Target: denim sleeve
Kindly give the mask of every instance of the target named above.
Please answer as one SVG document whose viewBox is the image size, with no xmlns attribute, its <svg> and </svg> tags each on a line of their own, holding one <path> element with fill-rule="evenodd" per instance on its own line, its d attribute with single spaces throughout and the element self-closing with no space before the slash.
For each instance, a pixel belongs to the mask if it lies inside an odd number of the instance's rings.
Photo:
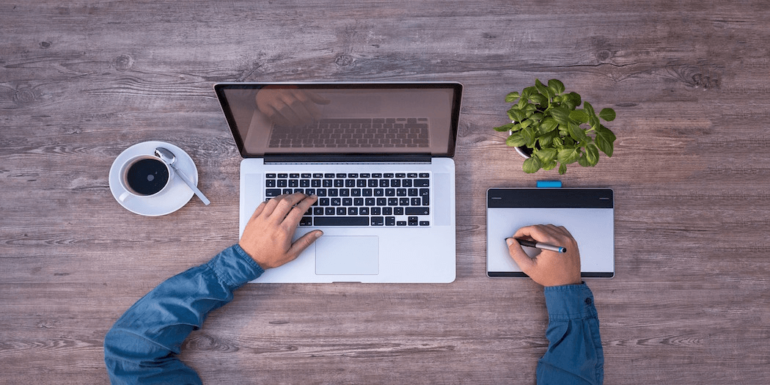
<svg viewBox="0 0 770 385">
<path fill-rule="evenodd" d="M 133 305 L 119 318 L 104 338 L 105 362 L 110 379 L 113 384 L 200 384 L 201 380 L 195 371 L 180 361 L 175 355 L 179 353 L 182 342 L 193 331 L 201 327 L 208 313 L 230 302 L 233 298 L 233 291 L 262 274 L 264 270 L 237 245 L 226 249 L 207 263 L 190 269 L 163 282 Z"/>
<path fill-rule="evenodd" d="M 604 360 L 599 328 L 599 322 L 592 292 L 585 284 L 550 287 L 546 287 L 544 291 L 549 315 L 549 324 L 545 335 L 549 341 L 548 349 L 544 356 L 539 360 L 537 368 L 537 383 L 541 385 L 546 384 L 602 384 L 604 375 L 603 366 Z"/>
</svg>

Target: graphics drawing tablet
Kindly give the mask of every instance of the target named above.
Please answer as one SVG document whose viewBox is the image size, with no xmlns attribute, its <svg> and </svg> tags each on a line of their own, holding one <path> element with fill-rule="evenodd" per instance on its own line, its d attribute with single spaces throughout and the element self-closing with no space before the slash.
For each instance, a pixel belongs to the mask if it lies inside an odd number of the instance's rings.
<svg viewBox="0 0 770 385">
<path fill-rule="evenodd" d="M 581 257 L 581 277 L 614 278 L 614 204 L 613 191 L 609 189 L 581 188 L 573 189 L 551 188 L 492 188 L 487 191 L 487 275 L 491 277 L 527 277 L 510 256 L 505 238 L 510 237 L 521 227 L 538 224 L 552 224 L 565 227 L 576 239 Z M 523 247 L 524 251 L 532 257 L 540 253 L 539 249 Z"/>
</svg>

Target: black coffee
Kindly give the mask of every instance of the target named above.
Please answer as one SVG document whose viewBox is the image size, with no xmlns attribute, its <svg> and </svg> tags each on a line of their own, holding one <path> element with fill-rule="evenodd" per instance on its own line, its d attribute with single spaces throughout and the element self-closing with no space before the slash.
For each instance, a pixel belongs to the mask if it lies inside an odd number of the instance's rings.
<svg viewBox="0 0 770 385">
<path fill-rule="evenodd" d="M 148 158 L 139 160 L 130 166 L 126 175 L 126 181 L 130 188 L 140 195 L 150 195 L 160 192 L 166 185 L 169 178 L 169 172 L 163 161 Z"/>
</svg>

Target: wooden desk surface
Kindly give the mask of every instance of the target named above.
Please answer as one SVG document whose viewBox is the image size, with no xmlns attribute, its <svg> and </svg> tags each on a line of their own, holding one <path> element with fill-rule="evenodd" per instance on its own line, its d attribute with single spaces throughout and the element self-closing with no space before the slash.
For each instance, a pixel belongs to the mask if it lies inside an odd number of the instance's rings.
<svg viewBox="0 0 770 385">
<path fill-rule="evenodd" d="M 545 352 L 547 316 L 541 287 L 526 279 L 485 278 L 485 189 L 496 186 L 532 186 L 537 179 L 559 178 L 556 171 L 527 175 L 520 170 L 522 161 L 491 127 L 504 123 L 505 93 L 555 77 L 599 108 L 614 107 L 618 117 L 610 126 L 618 135 L 615 156 L 592 169 L 571 168 L 563 179 L 565 186 L 610 186 L 616 193 L 616 279 L 589 281 L 600 316 L 607 383 L 727 384 L 765 382 L 770 375 L 770 202 L 769 3 L 763 0 L 737 2 L 699 1 L 619 2 L 610 1 L 470 2 L 338 2 L 167 1 L 121 2 L 98 0 L 17 2 L 0 6 L 0 383 L 105 383 L 102 337 L 127 308 L 164 279 L 203 262 L 237 240 L 239 156 L 210 86 L 217 81 L 334 81 L 451 80 L 465 84 L 457 152 L 457 228 L 457 281 L 444 285 L 248 285 L 186 341 L 181 357 L 209 383 L 251 383 L 534 384 L 537 359 Z M 200 171 L 200 187 L 214 202 L 207 208 L 195 198 L 177 213 L 158 218 L 140 217 L 120 207 L 109 192 L 107 173 L 114 158 L 128 146 L 149 139 L 175 143 L 192 155 Z"/>
</svg>

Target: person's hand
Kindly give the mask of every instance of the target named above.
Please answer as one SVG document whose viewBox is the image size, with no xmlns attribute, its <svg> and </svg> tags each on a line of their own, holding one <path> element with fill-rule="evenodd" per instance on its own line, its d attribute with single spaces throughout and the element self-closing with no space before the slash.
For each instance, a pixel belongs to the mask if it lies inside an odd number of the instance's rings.
<svg viewBox="0 0 770 385">
<path fill-rule="evenodd" d="M 506 239 L 509 249 L 509 253 L 521 270 L 539 284 L 545 286 L 556 286 L 576 284 L 582 284 L 580 269 L 580 257 L 577 243 L 570 233 L 563 227 L 557 227 L 553 225 L 536 225 L 521 228 L 510 238 Z M 559 253 L 547 250 L 541 250 L 540 254 L 533 258 L 529 257 L 522 249 L 520 245 L 514 238 L 523 238 L 566 248 L 566 253 Z"/>
<path fill-rule="evenodd" d="M 291 241 L 300 220 L 309 207 L 317 200 L 316 196 L 306 196 L 300 193 L 295 193 L 290 195 L 282 195 L 261 204 L 256 209 L 245 228 L 239 243 L 240 247 L 263 269 L 278 267 L 295 259 L 324 232 L 318 230 L 309 232 L 293 243 Z"/>
<path fill-rule="evenodd" d="M 278 125 L 283 126 L 301 126 L 312 122 L 320 118 L 322 114 L 316 104 L 326 105 L 330 103 L 330 101 L 308 90 L 277 88 L 272 88 L 266 87 L 258 92 L 256 96 L 256 102 L 258 109 L 268 117 L 272 121 Z"/>
</svg>

